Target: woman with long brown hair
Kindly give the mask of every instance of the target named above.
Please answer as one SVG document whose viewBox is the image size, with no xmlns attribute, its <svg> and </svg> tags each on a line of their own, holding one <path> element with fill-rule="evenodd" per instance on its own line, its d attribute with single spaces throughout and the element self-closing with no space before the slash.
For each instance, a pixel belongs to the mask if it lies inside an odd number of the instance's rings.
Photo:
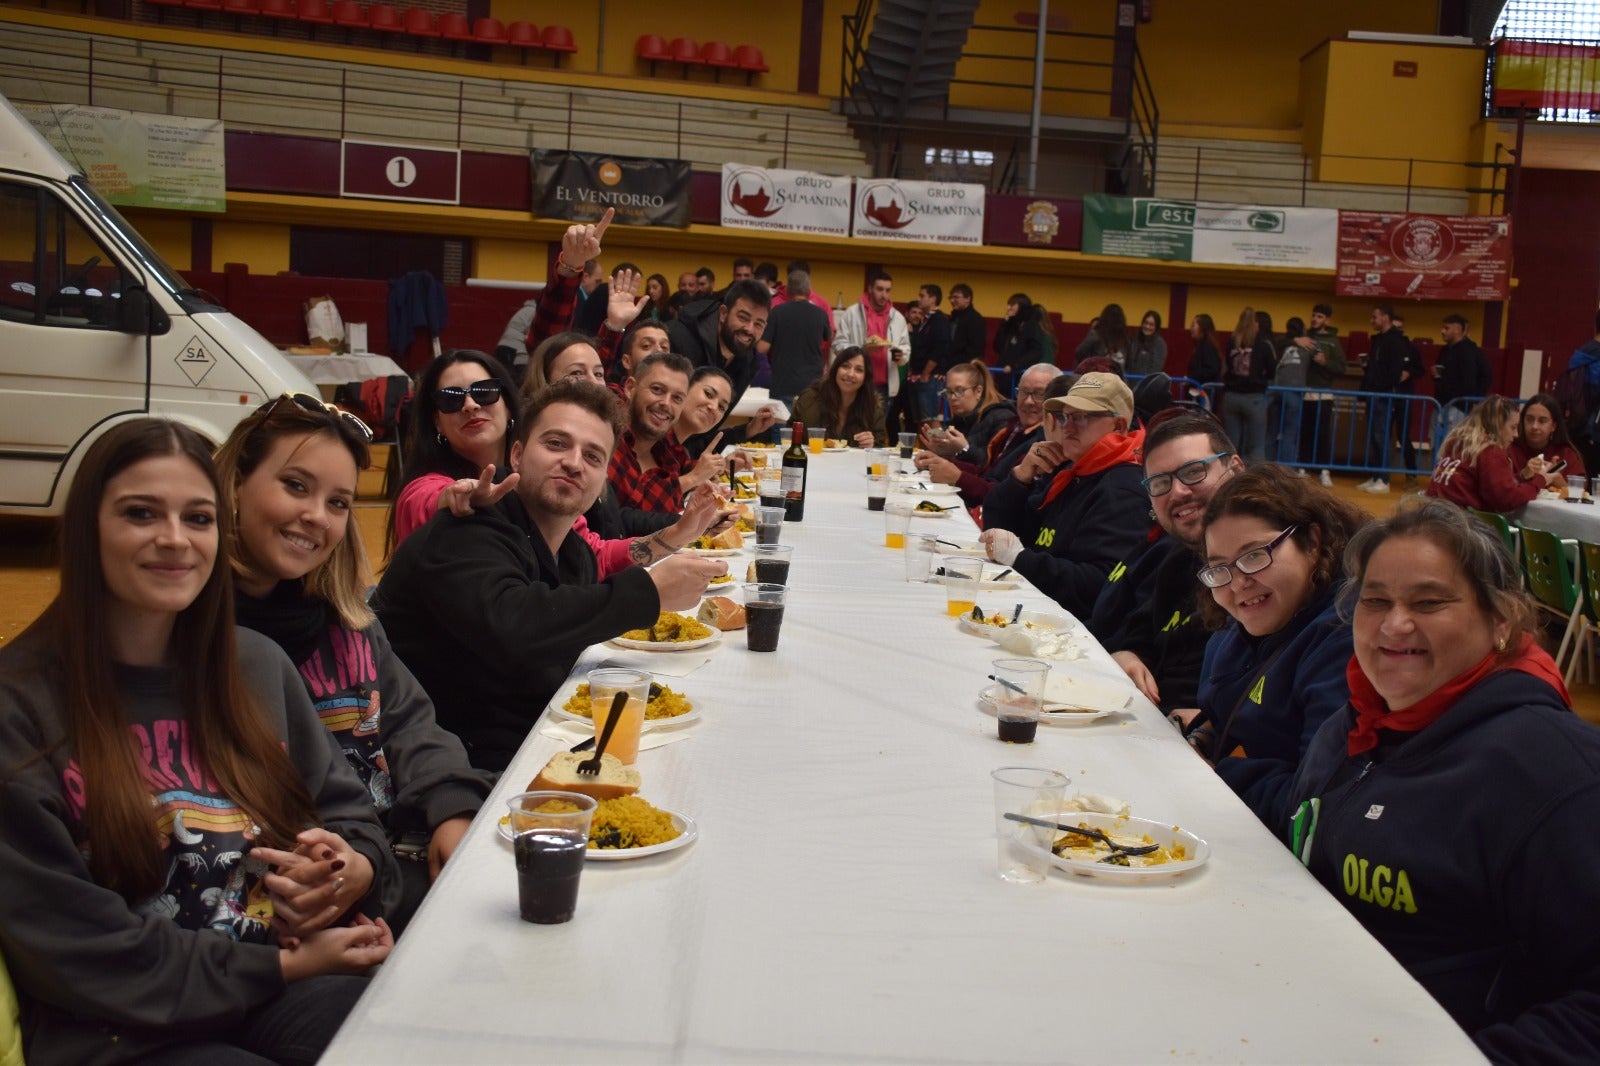
<svg viewBox="0 0 1600 1066">
<path fill-rule="evenodd" d="M 802 393 L 795 401 L 792 418 L 811 428 L 824 428 L 829 438 L 849 440 L 859 447 L 883 446 L 888 441 L 882 402 L 870 382 L 870 370 L 864 350 L 857 345 L 841 350 L 822 378 Z"/>
<path fill-rule="evenodd" d="M 1265 464 L 1234 476 L 1219 488 L 1206 508 L 1198 605 L 1202 620 L 1217 632 L 1207 643 L 1198 685 L 1199 716 L 1189 722 L 1191 743 L 1266 824 L 1278 825 L 1297 765 L 1313 733 L 1348 697 L 1344 676 L 1351 653 L 1350 629 L 1338 615 L 1335 601 L 1342 584 L 1341 558 L 1347 541 L 1370 516 L 1281 465 Z"/>
<path fill-rule="evenodd" d="M 1425 495 L 1448 500 L 1464 507 L 1507 514 L 1534 500 L 1542 489 L 1564 483 L 1565 472 L 1544 473 L 1542 464 L 1531 464 L 1518 471 L 1509 451 L 1518 430 L 1518 407 L 1515 400 L 1491 395 L 1479 403 L 1441 442 L 1438 459 Z"/>
<path fill-rule="evenodd" d="M 224 510 L 236 516 L 232 555 L 238 624 L 268 636 L 291 658 L 317 712 L 363 784 L 393 846 L 401 876 L 393 882 L 383 910 L 398 934 L 406 923 L 493 787 L 493 778 L 472 768 L 460 740 L 437 725 L 432 701 L 398 657 L 365 600 L 370 580 L 365 555 L 351 515 L 359 472 L 369 462 L 368 431 L 359 421 L 310 397 L 284 397 L 242 421 L 216 455 Z"/>
<path fill-rule="evenodd" d="M 177 423 L 140 418 L 112 429 L 89 449 L 70 491 L 62 522 L 61 591 L 40 619 L 0 653 L 0 744 L 6 769 L 0 788 L 0 948 L 20 994 L 29 1059 L 53 1062 L 110 1062 L 182 1054 L 199 1061 L 314 1061 L 366 984 L 357 976 L 386 957 L 393 940 L 375 908 L 381 882 L 394 875 L 387 845 L 360 785 L 322 727 L 291 664 L 267 639 L 235 630 L 226 548 L 232 527 L 205 441 Z"/>
<path fill-rule="evenodd" d="M 950 424 L 940 433 L 925 429 L 922 446 L 951 460 L 981 463 L 987 459 L 987 447 L 990 439 L 1003 430 L 1017 414 L 1016 406 L 1002 396 L 985 364 L 974 361 L 953 366 L 947 373 L 945 391 L 951 415 Z"/>
</svg>

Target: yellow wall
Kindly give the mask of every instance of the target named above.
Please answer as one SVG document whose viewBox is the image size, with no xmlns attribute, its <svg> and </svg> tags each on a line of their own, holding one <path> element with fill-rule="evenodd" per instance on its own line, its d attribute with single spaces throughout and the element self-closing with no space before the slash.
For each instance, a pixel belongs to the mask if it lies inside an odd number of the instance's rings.
<svg viewBox="0 0 1600 1066">
<path fill-rule="evenodd" d="M 1299 125 L 1297 102 L 1300 80 L 1299 59 L 1327 38 L 1341 37 L 1349 30 L 1419 33 L 1435 32 L 1437 0 L 1339 0 L 1335 3 L 1285 2 L 1278 0 L 1232 0 L 1228 3 L 1158 0 L 1152 22 L 1138 27 L 1138 41 L 1160 109 L 1163 129 L 1187 125 L 1288 129 Z M 1386 106 L 1380 113 L 1386 125 L 1395 112 Z"/>
<path fill-rule="evenodd" d="M 228 263 L 246 263 L 251 273 L 270 275 L 289 270 L 290 259 L 289 226 L 220 220 L 213 226 L 212 255 L 213 268 L 219 271 Z"/>
<path fill-rule="evenodd" d="M 1012 87 L 985 85 L 951 85 L 950 100 L 952 107 L 1025 112 L 1031 110 L 1033 69 L 1036 40 L 1032 33 L 1004 32 L 983 27 L 1019 28 L 1015 14 L 1029 6 L 1010 0 L 983 0 L 968 36 L 965 56 L 957 63 L 956 78 L 965 81 L 1000 82 Z M 1064 61 L 1103 63 L 1110 62 L 1113 42 L 1051 35 L 1046 43 L 1045 88 L 1042 107 L 1044 114 L 1106 117 L 1109 113 L 1109 96 L 1056 90 L 1078 89 L 1104 92 L 1109 89 L 1109 73 L 1105 68 L 1069 65 Z M 1070 32 L 1108 34 L 1114 32 L 1115 6 L 1105 0 L 1070 7 Z M 1007 59 L 975 58 L 973 54 L 1013 56 Z"/>
<path fill-rule="evenodd" d="M 136 229 L 156 250 L 165 261 L 176 270 L 186 271 L 192 268 L 192 225 L 189 217 L 168 211 L 122 209 L 125 215 Z M 213 264 L 218 269 L 221 265 L 220 261 Z"/>
<path fill-rule="evenodd" d="M 1321 94 L 1308 101 L 1308 108 L 1322 104 L 1321 123 L 1307 125 L 1305 151 L 1313 161 L 1317 180 L 1330 181 L 1449 188 L 1464 188 L 1477 183 L 1478 175 L 1461 164 L 1474 156 L 1473 134 L 1480 112 L 1484 56 L 1481 48 L 1367 42 L 1333 41 L 1320 50 L 1327 60 L 1317 58 L 1307 79 L 1314 81 L 1322 69 L 1327 70 Z M 1396 62 L 1415 63 L 1415 77 L 1394 76 Z"/>
</svg>

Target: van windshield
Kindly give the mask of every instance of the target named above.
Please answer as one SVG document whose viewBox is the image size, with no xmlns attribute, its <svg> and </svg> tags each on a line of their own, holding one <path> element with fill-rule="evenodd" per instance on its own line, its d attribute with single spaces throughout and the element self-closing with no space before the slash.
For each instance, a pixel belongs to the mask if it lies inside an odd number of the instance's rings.
<svg viewBox="0 0 1600 1066">
<path fill-rule="evenodd" d="M 224 311 L 212 299 L 200 290 L 190 287 L 185 280 L 162 259 L 159 255 L 110 203 L 103 199 L 81 175 L 75 175 L 69 180 L 92 206 L 108 229 L 117 234 L 153 278 L 174 297 L 187 314 Z"/>
</svg>

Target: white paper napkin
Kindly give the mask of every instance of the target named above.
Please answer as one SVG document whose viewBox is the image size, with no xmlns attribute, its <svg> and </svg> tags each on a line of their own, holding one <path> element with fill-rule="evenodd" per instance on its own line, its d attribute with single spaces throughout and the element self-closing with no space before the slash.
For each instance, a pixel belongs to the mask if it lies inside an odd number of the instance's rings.
<svg viewBox="0 0 1600 1066">
<path fill-rule="evenodd" d="M 586 729 L 564 721 L 544 723 L 540 728 L 540 734 L 555 740 L 568 747 L 593 736 L 593 729 Z M 669 729 L 658 729 L 645 732 L 641 735 L 639 750 L 651 750 L 692 737 L 692 725 Z"/>
<path fill-rule="evenodd" d="M 604 666 L 634 669 L 660 676 L 681 678 L 689 676 L 709 661 L 709 654 L 682 652 L 653 652 L 608 650 L 603 663 Z"/>
</svg>

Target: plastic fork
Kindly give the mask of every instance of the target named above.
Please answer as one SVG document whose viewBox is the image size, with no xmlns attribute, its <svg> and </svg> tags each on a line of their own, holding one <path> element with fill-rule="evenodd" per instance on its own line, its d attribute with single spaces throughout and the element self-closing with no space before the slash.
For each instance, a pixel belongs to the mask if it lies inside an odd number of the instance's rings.
<svg viewBox="0 0 1600 1066">
<path fill-rule="evenodd" d="M 594 755 L 590 758 L 579 763 L 575 769 L 576 773 L 586 776 L 597 776 L 603 767 L 602 758 L 606 746 L 610 739 L 628 699 L 627 691 L 619 691 L 613 698 L 610 713 L 597 743 Z"/>
<path fill-rule="evenodd" d="M 1008 812 L 1003 815 L 1006 819 L 1042 827 L 1051 828 L 1089 838 L 1104 844 L 1111 850 L 1111 854 L 1098 861 L 1120 864 L 1125 864 L 1126 856 L 1137 856 L 1151 853 L 1159 849 L 1160 845 L 1156 844 L 1126 847 L 1115 842 L 1103 832 L 1076 826 L 1039 819 L 1013 812 Z"/>
</svg>

